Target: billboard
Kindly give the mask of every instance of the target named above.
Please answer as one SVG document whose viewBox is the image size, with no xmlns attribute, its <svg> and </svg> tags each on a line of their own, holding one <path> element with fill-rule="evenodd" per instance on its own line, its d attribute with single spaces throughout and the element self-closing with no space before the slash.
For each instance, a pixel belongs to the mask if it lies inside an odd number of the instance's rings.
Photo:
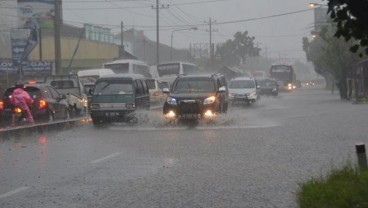
<svg viewBox="0 0 368 208">
<path fill-rule="evenodd" d="M 26 64 L 22 66 L 23 74 L 23 75 L 42 76 L 48 75 L 52 75 L 54 71 L 53 66 L 53 62 L 49 61 L 30 61 L 26 63 Z M 14 64 L 10 61 L 1 61 L 0 59 L 0 75 L 9 74 L 15 74 L 19 73 L 17 67 L 13 65 Z"/>
<path fill-rule="evenodd" d="M 17 0 L 18 4 L 18 14 L 20 21 L 20 26 L 23 27 L 30 28 L 34 28 L 39 29 L 37 28 L 48 29 L 52 29 L 54 25 L 55 9 L 55 0 Z"/>
<path fill-rule="evenodd" d="M 327 15 L 328 8 L 320 7 L 316 7 L 318 8 L 314 8 L 314 23 L 315 29 L 313 29 L 317 32 L 321 31 L 322 27 L 326 25 L 327 25 L 329 18 L 328 13 Z"/>
<path fill-rule="evenodd" d="M 15 66 L 19 65 L 22 60 L 24 52 L 27 46 L 28 40 L 30 36 L 30 29 L 24 29 L 20 28 L 22 29 L 11 29 L 11 37 L 12 57 L 12 64 Z"/>
</svg>

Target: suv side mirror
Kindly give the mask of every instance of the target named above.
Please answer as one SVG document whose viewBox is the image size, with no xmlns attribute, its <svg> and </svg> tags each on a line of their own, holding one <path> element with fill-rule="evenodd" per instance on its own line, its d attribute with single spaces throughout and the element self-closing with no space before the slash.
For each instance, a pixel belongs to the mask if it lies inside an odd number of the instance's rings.
<svg viewBox="0 0 368 208">
<path fill-rule="evenodd" d="M 223 86 L 221 87 L 220 87 L 218 91 L 221 92 L 226 92 L 226 88 L 227 87 Z"/>
<path fill-rule="evenodd" d="M 256 85 L 258 86 L 255 88 L 260 89 L 260 85 Z"/>
<path fill-rule="evenodd" d="M 164 88 L 163 87 L 162 92 L 168 94 L 170 92 L 169 89 L 170 88 Z"/>
</svg>

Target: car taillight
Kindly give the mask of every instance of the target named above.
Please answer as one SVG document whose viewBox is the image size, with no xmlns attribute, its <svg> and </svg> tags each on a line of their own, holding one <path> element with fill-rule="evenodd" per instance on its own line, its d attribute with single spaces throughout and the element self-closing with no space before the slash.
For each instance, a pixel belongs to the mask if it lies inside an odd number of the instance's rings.
<svg viewBox="0 0 368 208">
<path fill-rule="evenodd" d="M 0 110 L 3 110 L 4 108 L 4 103 L 1 99 L 0 101 Z"/>
<path fill-rule="evenodd" d="M 14 112 L 17 113 L 21 113 L 22 111 L 22 109 L 18 107 L 16 107 L 15 109 L 14 107 Z"/>
<path fill-rule="evenodd" d="M 39 102 L 39 109 L 43 109 L 46 108 L 47 103 L 46 100 L 42 99 L 40 99 Z"/>
<path fill-rule="evenodd" d="M 159 96 L 161 94 L 159 92 L 155 92 L 154 91 L 153 96 Z"/>
</svg>

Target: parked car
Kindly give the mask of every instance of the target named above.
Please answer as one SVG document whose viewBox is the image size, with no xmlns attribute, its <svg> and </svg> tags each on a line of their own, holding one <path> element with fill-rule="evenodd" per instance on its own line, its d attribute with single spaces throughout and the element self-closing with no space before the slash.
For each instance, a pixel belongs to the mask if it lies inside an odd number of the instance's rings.
<svg viewBox="0 0 368 208">
<path fill-rule="evenodd" d="M 168 97 L 163 107 L 163 113 L 165 118 L 172 120 L 180 120 L 189 119 L 193 120 L 204 119 L 214 119 L 218 113 L 226 113 L 228 104 L 228 93 L 226 80 L 223 75 L 213 74 L 211 75 L 197 75 L 179 76 L 174 82 L 170 92 L 168 88 L 163 89 L 164 93 L 168 93 Z"/>
<path fill-rule="evenodd" d="M 257 80 L 257 84 L 259 85 L 259 93 L 262 95 L 270 95 L 277 96 L 279 91 L 278 88 L 279 87 L 277 81 L 274 79 L 268 78 L 270 79 L 263 79 Z"/>
<path fill-rule="evenodd" d="M 53 121 L 57 119 L 69 119 L 71 115 L 70 109 L 68 104 L 66 101 L 66 96 L 61 94 L 55 89 L 51 86 L 46 84 L 26 84 L 24 89 L 30 96 L 34 101 L 33 105 L 29 107 L 33 116 L 33 117 L 36 122 Z M 12 116 L 15 110 L 20 110 L 22 109 L 17 109 L 11 104 L 10 100 L 13 92 L 16 88 L 12 87 L 6 90 L 0 102 L 0 108 L 2 116 L 3 122 L 9 125 L 11 124 Z"/>
<path fill-rule="evenodd" d="M 126 74 L 118 74 L 120 75 L 105 76 L 98 79 L 95 84 L 94 88 L 91 92 L 90 114 L 94 125 L 97 125 L 102 123 L 115 121 L 120 122 L 135 123 L 141 119 L 136 116 L 136 110 L 140 110 L 142 109 L 149 110 L 150 104 L 149 90 L 144 78 L 142 75 Z"/>
<path fill-rule="evenodd" d="M 257 85 L 256 80 L 252 77 L 238 77 L 231 80 L 230 79 L 229 86 L 229 92 L 230 100 L 232 104 L 240 104 L 244 103 L 248 104 L 256 102 L 259 97 L 257 90 Z"/>
<path fill-rule="evenodd" d="M 167 82 L 161 81 L 151 78 L 147 78 L 146 81 L 147 84 L 149 89 L 150 99 L 151 104 L 161 104 L 165 101 L 167 96 L 166 94 L 162 92 L 163 88 L 167 88 L 169 87 Z"/>
</svg>

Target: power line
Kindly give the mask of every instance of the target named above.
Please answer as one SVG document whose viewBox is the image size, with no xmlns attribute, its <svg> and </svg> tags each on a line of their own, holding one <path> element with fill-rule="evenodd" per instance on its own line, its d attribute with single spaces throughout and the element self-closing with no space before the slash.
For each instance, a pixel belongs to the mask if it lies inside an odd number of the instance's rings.
<svg viewBox="0 0 368 208">
<path fill-rule="evenodd" d="M 305 10 L 300 10 L 292 12 L 283 13 L 274 15 L 267 16 L 255 18 L 253 18 L 238 20 L 223 22 L 219 22 L 214 23 L 212 24 L 216 25 L 232 24 L 244 22 L 255 21 L 259 20 L 276 18 L 276 17 L 292 15 L 302 13 L 313 10 L 311 9 L 307 9 Z M 199 24 L 193 24 L 187 25 L 189 24 L 179 25 L 168 25 L 158 26 L 161 28 L 165 28 L 170 29 L 184 27 L 203 27 L 208 25 L 209 24 L 201 23 Z M 129 27 L 148 28 L 156 28 L 156 26 L 144 25 L 128 25 L 125 27 Z M 120 25 L 100 24 L 94 24 L 96 25 L 105 26 L 116 27 L 120 27 Z M 81 24 L 85 24 L 82 22 L 68 21 L 64 21 L 67 22 L 76 23 Z M 8 15 L 2 14 L 0 14 L 1 15 L 6 16 Z"/>
</svg>

